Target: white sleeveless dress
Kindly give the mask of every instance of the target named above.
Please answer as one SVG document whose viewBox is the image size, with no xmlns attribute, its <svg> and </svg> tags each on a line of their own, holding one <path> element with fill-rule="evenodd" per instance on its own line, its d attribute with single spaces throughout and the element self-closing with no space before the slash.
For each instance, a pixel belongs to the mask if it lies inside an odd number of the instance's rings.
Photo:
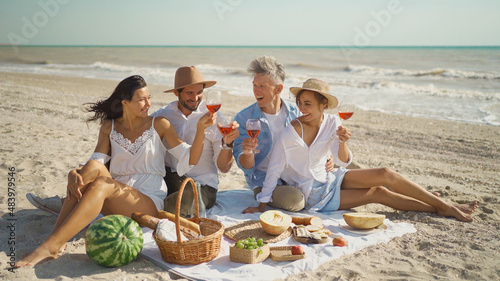
<svg viewBox="0 0 500 281">
<path fill-rule="evenodd" d="M 167 187 L 163 179 L 165 175 L 164 157 L 167 150 L 164 146 L 159 135 L 154 128 L 154 117 L 151 127 L 147 130 L 139 137 L 133 143 L 122 135 L 114 130 L 114 120 L 112 120 L 112 127 L 110 135 L 111 151 L 110 173 L 113 179 L 132 187 L 151 198 L 159 211 L 164 209 L 164 200 L 167 194 Z"/>
</svg>

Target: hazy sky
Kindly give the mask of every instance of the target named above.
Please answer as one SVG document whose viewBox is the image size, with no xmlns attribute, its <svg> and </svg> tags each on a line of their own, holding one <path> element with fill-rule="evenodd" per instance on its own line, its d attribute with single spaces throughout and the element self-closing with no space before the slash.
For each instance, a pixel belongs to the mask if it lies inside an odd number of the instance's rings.
<svg viewBox="0 0 500 281">
<path fill-rule="evenodd" d="M 353 46 L 422 45 L 500 45 L 500 1 L 496 0 L 412 0 L 362 0 L 358 1 L 316 0 L 172 0 L 165 1 L 153 0 L 140 1 L 123 0 L 1 0 L 0 5 L 0 44 L 33 45 L 261 45 L 285 45 L 349 45 Z"/>
</svg>

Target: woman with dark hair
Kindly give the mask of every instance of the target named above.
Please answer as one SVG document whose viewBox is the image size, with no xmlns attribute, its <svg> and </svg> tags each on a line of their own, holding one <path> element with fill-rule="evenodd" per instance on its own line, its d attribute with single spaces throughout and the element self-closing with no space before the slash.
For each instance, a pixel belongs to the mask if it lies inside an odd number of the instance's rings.
<svg viewBox="0 0 500 281">
<path fill-rule="evenodd" d="M 312 78 L 303 83 L 303 87 L 293 87 L 289 90 L 296 96 L 296 101 L 302 116 L 294 119 L 281 135 L 279 140 L 273 149 L 262 191 L 255 197 L 260 203 L 258 207 L 249 207 L 242 212 L 247 213 L 262 212 L 273 197 L 273 192 L 280 178 L 289 184 L 297 188 L 304 196 L 306 210 L 310 212 L 327 212 L 342 209 L 347 209 L 371 203 L 380 203 L 398 210 L 429 212 L 434 212 L 441 216 L 453 217 L 462 221 L 472 221 L 471 213 L 477 209 L 477 202 L 453 205 L 445 202 L 441 199 L 393 170 L 386 168 L 364 169 L 349 170 L 345 169 L 352 160 L 352 155 L 346 144 L 351 135 L 349 129 L 341 125 L 339 117 L 335 115 L 324 114 L 325 108 L 335 108 L 338 103 L 337 99 L 330 93 L 328 84 L 321 80 Z M 326 172 L 323 165 L 330 151 L 334 161 L 340 168 L 331 173 Z"/>
<path fill-rule="evenodd" d="M 201 118 L 197 125 L 195 140 L 190 147 L 180 139 L 167 119 L 149 117 L 150 97 L 146 83 L 142 77 L 135 75 L 122 80 L 108 99 L 91 104 L 87 109 L 95 115 L 86 121 L 100 120 L 101 126 L 95 151 L 90 160 L 78 170 L 80 182 L 68 182 L 67 195 L 52 233 L 35 251 L 17 263 L 15 267 L 21 267 L 34 265 L 44 260 L 57 258 L 59 254 L 65 247 L 65 243 L 84 228 L 101 213 L 104 215 L 119 214 L 130 217 L 134 211 L 155 216 L 162 207 L 167 193 L 167 188 L 163 180 L 165 173 L 164 156 L 167 151 L 162 142 L 162 138 L 172 148 L 168 151 L 178 159 L 177 170 L 185 172 L 198 162 L 202 151 L 205 129 L 215 123 L 215 117 L 208 114 Z M 109 172 L 104 164 L 110 160 Z"/>
</svg>

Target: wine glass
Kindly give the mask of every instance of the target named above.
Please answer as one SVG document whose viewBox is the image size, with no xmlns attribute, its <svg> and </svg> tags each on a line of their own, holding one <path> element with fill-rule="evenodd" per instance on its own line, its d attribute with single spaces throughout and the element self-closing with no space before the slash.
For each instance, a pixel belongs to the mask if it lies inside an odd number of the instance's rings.
<svg viewBox="0 0 500 281">
<path fill-rule="evenodd" d="M 208 110 L 212 115 L 216 113 L 221 107 L 221 92 L 212 90 L 207 93 L 206 100 L 206 106 Z M 207 131 L 207 134 L 212 135 L 216 135 L 211 126 L 211 128 Z"/>
<path fill-rule="evenodd" d="M 339 105 L 338 112 L 339 116 L 342 120 L 346 120 L 352 117 L 353 113 L 354 113 L 355 107 L 353 104 L 346 103 L 342 103 Z"/>
<path fill-rule="evenodd" d="M 354 114 L 355 107 L 353 104 L 347 103 L 345 103 L 341 102 L 338 108 L 338 114 L 341 119 L 345 121 L 352 117 L 353 113 Z M 338 140 L 342 143 L 337 134 L 336 139 Z"/>
<path fill-rule="evenodd" d="M 209 91 L 207 94 L 206 101 L 206 105 L 211 114 L 213 114 L 218 111 L 221 107 L 221 92 L 219 91 Z"/>
<path fill-rule="evenodd" d="M 246 130 L 251 139 L 256 139 L 260 133 L 261 127 L 260 120 L 258 119 L 248 119 L 246 123 Z M 258 153 L 261 152 L 257 149 L 254 149 L 250 152 L 253 153 Z"/>
<path fill-rule="evenodd" d="M 231 149 L 231 148 L 227 146 L 227 140 L 226 138 L 228 134 L 232 131 L 232 120 L 231 116 L 227 115 L 223 115 L 221 119 L 220 122 L 217 123 L 217 126 L 220 132 L 224 139 L 224 141 L 222 145 L 222 149 L 227 149 L 225 150 Z"/>
</svg>

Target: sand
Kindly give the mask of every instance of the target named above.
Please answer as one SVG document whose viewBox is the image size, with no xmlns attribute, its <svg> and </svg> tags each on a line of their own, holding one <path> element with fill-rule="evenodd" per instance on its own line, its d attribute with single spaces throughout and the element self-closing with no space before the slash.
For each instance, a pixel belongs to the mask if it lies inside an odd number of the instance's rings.
<svg viewBox="0 0 500 281">
<path fill-rule="evenodd" d="M 500 279 L 499 253 L 500 245 L 499 200 L 500 196 L 500 127 L 416 118 L 379 113 L 357 111 L 353 118 L 345 123 L 353 133 L 350 146 L 356 160 L 361 167 L 371 168 L 388 166 L 430 190 L 440 192 L 443 199 L 450 202 L 478 201 L 478 209 L 474 215 L 474 223 L 465 223 L 428 213 L 402 212 L 377 204 L 371 204 L 354 210 L 383 213 L 394 222 L 408 222 L 414 224 L 416 232 L 323 264 L 316 270 L 289 276 L 286 280 L 496 280 Z M 0 221 L 0 278 L 6 280 L 26 280 L 41 279 L 68 280 L 72 279 L 87 280 L 177 280 L 181 277 L 163 270 L 141 257 L 127 266 L 113 269 L 100 267 L 89 260 L 85 253 L 83 231 L 69 241 L 66 254 L 58 259 L 32 267 L 8 271 L 11 254 L 16 260 L 36 247 L 48 236 L 57 217 L 36 209 L 26 200 L 25 193 L 32 192 L 41 196 L 64 195 L 67 172 L 80 163 L 86 161 L 93 150 L 97 139 L 98 123 L 86 124 L 82 104 L 107 97 L 116 85 L 117 81 L 39 75 L 0 73 L 0 137 L 0 181 L 2 191 L 0 195 L 1 216 Z M 245 184 L 241 171 L 235 166 L 226 174 L 221 174 L 220 190 L 243 188 Z M 149 85 L 153 101 L 151 112 L 175 99 L 174 95 L 161 93 L 170 85 Z M 232 107 L 222 107 L 221 112 L 234 114 L 254 101 L 252 97 L 238 97 L 225 95 L 225 103 Z M 9 171 L 15 168 L 15 192 L 8 194 Z"/>
</svg>

